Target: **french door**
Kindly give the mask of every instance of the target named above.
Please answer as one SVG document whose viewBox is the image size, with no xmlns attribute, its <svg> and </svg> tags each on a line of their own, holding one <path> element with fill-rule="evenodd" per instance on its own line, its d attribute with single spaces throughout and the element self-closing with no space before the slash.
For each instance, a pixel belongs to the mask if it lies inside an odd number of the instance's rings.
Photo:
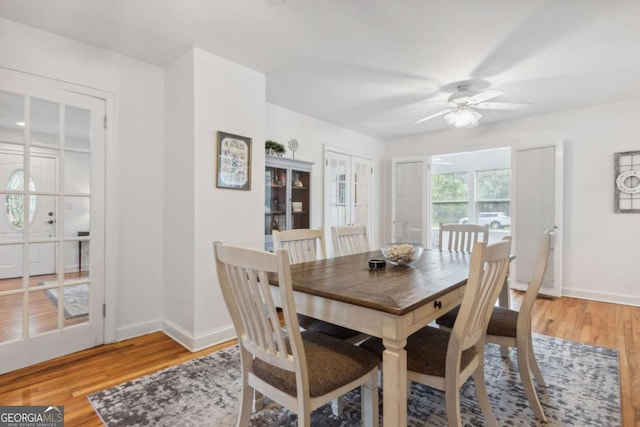
<svg viewBox="0 0 640 427">
<path fill-rule="evenodd" d="M 361 224 L 367 226 L 369 238 L 373 236 L 373 217 L 372 200 L 373 182 L 372 177 L 373 173 L 372 160 L 364 157 L 325 149 L 325 172 L 324 176 L 325 182 L 325 229 L 327 241 L 331 239 L 330 230 L 332 226 Z M 329 249 L 332 245 L 327 245 Z"/>
<path fill-rule="evenodd" d="M 52 87 L 16 72 L 0 70 L 0 373 L 6 372 L 103 343 L 104 261 L 105 133 L 104 127 L 105 107 L 104 100 Z"/>
</svg>

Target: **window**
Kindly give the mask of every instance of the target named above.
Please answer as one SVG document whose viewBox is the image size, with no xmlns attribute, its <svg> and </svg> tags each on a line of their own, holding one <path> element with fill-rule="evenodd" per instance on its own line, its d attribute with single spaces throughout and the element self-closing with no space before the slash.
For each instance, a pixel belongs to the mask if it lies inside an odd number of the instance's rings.
<svg viewBox="0 0 640 427">
<path fill-rule="evenodd" d="M 490 226 L 489 242 L 501 240 L 511 229 L 510 205 L 511 193 L 511 148 L 500 148 L 442 155 L 431 158 L 431 189 L 430 193 L 431 215 L 431 247 L 437 247 L 439 223 L 470 223 Z"/>
<path fill-rule="evenodd" d="M 11 227 L 17 230 L 22 230 L 24 227 L 24 195 L 20 194 L 7 194 L 5 200 L 5 205 L 8 219 Z M 7 185 L 7 189 L 11 191 L 24 191 L 24 169 L 18 169 L 13 172 L 8 181 Z M 35 215 L 36 207 L 36 196 L 31 195 L 29 199 L 30 203 L 29 214 L 29 223 L 32 223 Z M 35 183 L 29 178 L 29 188 L 30 192 L 35 192 Z"/>
<path fill-rule="evenodd" d="M 496 216 L 500 213 L 504 215 L 509 215 L 510 210 L 511 186 L 511 173 L 510 169 L 495 169 L 493 170 L 484 170 L 476 171 L 476 186 L 477 192 L 476 203 L 478 215 L 478 224 L 482 220 L 487 220 L 490 213 Z"/>
<path fill-rule="evenodd" d="M 440 223 L 457 223 L 463 218 L 468 217 L 468 211 L 469 191 L 467 183 L 468 179 L 468 172 L 450 173 L 434 174 L 432 181 L 432 225 L 437 228 Z"/>
</svg>

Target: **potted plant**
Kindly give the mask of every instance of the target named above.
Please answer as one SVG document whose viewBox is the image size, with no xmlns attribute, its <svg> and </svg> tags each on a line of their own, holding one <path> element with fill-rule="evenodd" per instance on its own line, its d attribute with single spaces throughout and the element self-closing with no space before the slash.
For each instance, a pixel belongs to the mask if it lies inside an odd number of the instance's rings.
<svg viewBox="0 0 640 427">
<path fill-rule="evenodd" d="M 286 150 L 284 146 L 284 145 L 281 144 L 271 140 L 267 140 L 265 144 L 265 149 L 266 155 L 277 156 L 282 157 Z"/>
</svg>

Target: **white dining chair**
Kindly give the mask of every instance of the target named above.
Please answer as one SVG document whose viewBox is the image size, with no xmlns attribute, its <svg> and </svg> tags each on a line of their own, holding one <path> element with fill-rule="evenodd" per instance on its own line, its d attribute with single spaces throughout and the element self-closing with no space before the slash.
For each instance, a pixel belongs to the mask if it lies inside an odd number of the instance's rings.
<svg viewBox="0 0 640 427">
<path fill-rule="evenodd" d="M 468 278 L 460 308 L 460 313 L 451 331 L 428 326 L 421 329 L 409 337 L 406 343 L 408 379 L 444 391 L 447 416 L 449 426 L 461 426 L 460 401 L 460 388 L 469 377 L 473 375 L 476 392 L 486 425 L 498 426 L 487 395 L 484 373 L 484 348 L 485 336 L 491 310 L 496 301 L 508 270 L 511 241 L 502 241 L 491 245 L 481 242 L 475 244 L 472 252 Z M 375 353 L 382 359 L 384 348 L 382 341 L 378 338 L 370 338 L 360 346 Z"/>
<path fill-rule="evenodd" d="M 272 230 L 273 244 L 276 249 L 282 248 L 287 250 L 291 264 L 297 264 L 326 258 L 326 249 L 323 229 L 294 229 L 282 231 Z"/>
<path fill-rule="evenodd" d="M 283 231 L 273 230 L 272 234 L 273 240 L 274 248 L 278 249 L 282 248 L 287 250 L 291 264 L 297 264 L 326 258 L 326 249 L 323 228 L 317 229 L 294 229 Z M 317 319 L 300 314 L 297 315 L 298 322 L 301 327 L 309 331 L 324 334 L 347 342 L 353 344 L 361 342 L 366 336 L 357 331 Z M 339 397 L 332 402 L 332 410 L 335 416 L 342 415 L 344 408 L 343 397 Z M 255 405 L 260 406 L 260 398 Z"/>
<path fill-rule="evenodd" d="M 439 238 L 438 247 L 440 251 L 444 250 L 462 252 L 471 252 L 475 243 L 480 241 L 488 243 L 489 225 L 467 224 L 441 224 L 439 226 Z M 447 237 L 447 241 L 445 245 L 445 234 Z"/>
<path fill-rule="evenodd" d="M 289 256 L 290 264 L 297 264 L 326 258 L 326 252 L 323 228 L 317 229 L 295 229 L 283 231 L 274 230 L 272 233 L 274 249 L 286 249 Z M 298 320 L 301 327 L 308 329 L 312 323 L 317 331 L 338 338 L 345 340 L 349 340 L 361 334 L 356 331 L 306 316 L 302 315 L 298 315 Z"/>
<path fill-rule="evenodd" d="M 343 256 L 366 252 L 369 252 L 369 246 L 366 225 L 351 225 L 349 226 L 332 226 L 331 228 L 333 247 L 335 256 Z"/>
<path fill-rule="evenodd" d="M 266 395 L 289 410 L 298 413 L 298 426 L 310 426 L 311 411 L 360 386 L 363 424 L 367 426 L 377 426 L 379 421 L 378 412 L 377 368 L 378 360 L 374 354 L 340 340 L 325 335 L 307 331 L 301 332 L 297 321 L 288 254 L 283 250 L 276 250 L 276 254 L 250 249 L 226 246 L 219 242 L 214 242 L 214 251 L 218 276 L 224 299 L 236 330 L 241 356 L 242 378 L 242 401 L 237 426 L 248 426 L 255 392 Z M 272 292 L 278 292 L 284 325 L 283 329 Z M 268 275 L 276 276 L 277 290 L 273 291 Z"/>
<path fill-rule="evenodd" d="M 487 329 L 486 342 L 494 343 L 504 347 L 516 347 L 519 373 L 527 398 L 536 418 L 543 422 L 547 420 L 534 387 L 531 372 L 539 386 L 545 387 L 545 383 L 533 352 L 532 331 L 531 323 L 533 307 L 554 252 L 556 232 L 552 230 L 547 230 L 540 241 L 532 279 L 529 283 L 519 311 L 494 306 Z M 454 326 L 459 309 L 457 308 L 437 319 L 436 323 L 443 328 L 450 328 Z"/>
</svg>

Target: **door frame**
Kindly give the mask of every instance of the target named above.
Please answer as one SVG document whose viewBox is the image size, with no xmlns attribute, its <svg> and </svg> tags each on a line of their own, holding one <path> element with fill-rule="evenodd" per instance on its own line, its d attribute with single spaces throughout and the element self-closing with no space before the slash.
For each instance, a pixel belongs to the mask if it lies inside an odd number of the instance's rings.
<svg viewBox="0 0 640 427">
<path fill-rule="evenodd" d="M 104 316 L 103 337 L 105 343 L 114 343 L 117 339 L 117 326 L 116 321 L 118 256 L 117 258 L 118 238 L 118 217 L 117 213 L 118 205 L 117 178 L 118 162 L 118 141 L 117 137 L 118 125 L 116 118 L 116 94 L 112 92 L 27 72 L 8 68 L 0 65 L 0 78 L 8 77 L 26 79 L 36 84 L 72 92 L 102 100 L 105 104 L 105 174 L 104 243 L 104 301 L 105 305 Z"/>
</svg>

